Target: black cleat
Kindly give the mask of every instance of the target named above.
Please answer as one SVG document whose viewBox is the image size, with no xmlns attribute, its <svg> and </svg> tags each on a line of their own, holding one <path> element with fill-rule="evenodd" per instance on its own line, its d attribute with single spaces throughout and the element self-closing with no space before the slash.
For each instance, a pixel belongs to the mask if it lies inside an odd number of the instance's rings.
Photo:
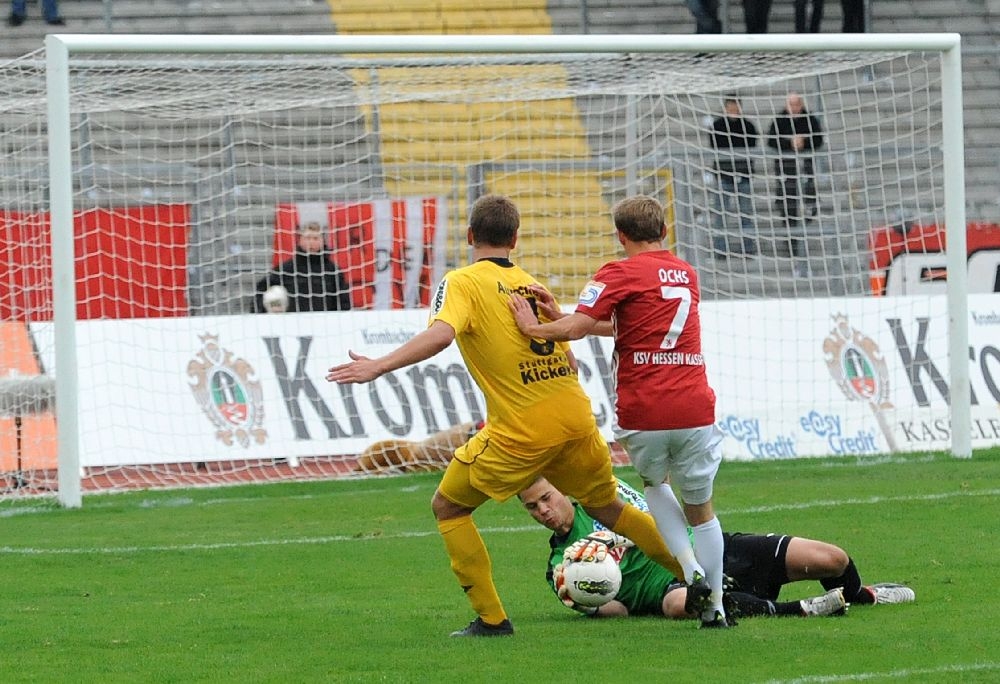
<svg viewBox="0 0 1000 684">
<path fill-rule="evenodd" d="M 724 615 L 723 617 L 722 612 L 716 611 L 712 619 L 704 619 L 703 617 L 700 627 L 702 629 L 725 629 L 736 625 L 734 620 L 731 624 Z"/>
<path fill-rule="evenodd" d="M 455 637 L 481 637 L 512 636 L 514 632 L 513 627 L 509 619 L 505 619 L 500 623 L 496 625 L 491 625 L 484 622 L 481 618 L 478 617 L 463 629 L 452 632 L 450 636 Z"/>
<path fill-rule="evenodd" d="M 739 607 L 734 597 L 728 592 L 723 593 L 723 608 L 726 614 L 725 619 L 730 627 L 735 627 L 737 624 L 737 617 L 742 617 Z"/>
<path fill-rule="evenodd" d="M 710 606 L 711 596 L 711 587 L 702 574 L 695 572 L 691 583 L 687 585 L 687 592 L 685 602 L 685 611 L 691 615 L 699 615 L 706 611 Z"/>
<path fill-rule="evenodd" d="M 12 14 L 8 18 L 7 22 L 9 26 L 13 27 L 17 27 L 22 25 L 25 21 L 26 17 L 24 15 Z"/>
</svg>

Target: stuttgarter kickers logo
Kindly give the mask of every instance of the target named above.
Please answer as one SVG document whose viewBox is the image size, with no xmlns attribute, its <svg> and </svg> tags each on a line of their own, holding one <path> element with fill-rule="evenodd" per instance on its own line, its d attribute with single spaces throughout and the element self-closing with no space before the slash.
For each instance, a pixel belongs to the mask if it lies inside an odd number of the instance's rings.
<svg viewBox="0 0 1000 684">
<path fill-rule="evenodd" d="M 864 401 L 870 406 L 891 451 L 897 450 L 894 436 L 883 412 L 894 407 L 888 399 L 889 393 L 888 366 L 885 358 L 873 340 L 851 326 L 846 316 L 839 313 L 833 316 L 835 327 L 823 341 L 824 358 L 831 376 L 849 401 Z"/>
<path fill-rule="evenodd" d="M 252 440 L 260 445 L 267 441 L 267 431 L 262 427 L 264 414 L 261 385 L 252 366 L 243 358 L 235 358 L 231 352 L 220 347 L 218 343 L 218 335 L 207 334 L 199 336 L 203 346 L 189 363 L 187 369 L 193 394 L 204 412 L 217 429 L 216 437 L 226 445 L 231 446 L 235 442 L 244 447 L 248 447 Z"/>
</svg>

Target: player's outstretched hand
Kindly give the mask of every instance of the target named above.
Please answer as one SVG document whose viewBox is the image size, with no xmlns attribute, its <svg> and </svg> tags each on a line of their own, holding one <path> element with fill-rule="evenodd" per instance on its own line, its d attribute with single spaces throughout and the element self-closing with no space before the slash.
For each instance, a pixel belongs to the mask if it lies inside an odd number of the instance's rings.
<svg viewBox="0 0 1000 684">
<path fill-rule="evenodd" d="M 348 363 L 330 367 L 326 376 L 327 381 L 341 384 L 364 383 L 378 378 L 382 373 L 376 361 L 368 357 L 357 354 L 349 350 L 348 354 L 352 361 Z"/>
<path fill-rule="evenodd" d="M 542 286 L 537 284 L 533 284 L 528 287 L 534 296 L 539 313 L 551 321 L 558 320 L 566 315 L 557 306 L 554 296 Z"/>
<path fill-rule="evenodd" d="M 603 561 L 607 555 L 609 549 L 605 543 L 599 540 L 587 538 L 584 538 L 579 540 L 565 549 L 563 558 L 565 562 L 574 562 Z"/>
<path fill-rule="evenodd" d="M 538 325 L 539 321 L 533 309 L 527 299 L 518 294 L 514 293 L 510 296 L 508 304 L 511 312 L 520 331 L 526 335 L 531 336 L 531 332 L 534 326 Z"/>
</svg>

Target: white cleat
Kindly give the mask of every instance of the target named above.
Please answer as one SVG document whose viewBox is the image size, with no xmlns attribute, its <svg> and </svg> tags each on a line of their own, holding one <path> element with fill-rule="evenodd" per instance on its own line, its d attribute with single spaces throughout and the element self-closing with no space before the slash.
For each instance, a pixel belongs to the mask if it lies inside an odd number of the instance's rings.
<svg viewBox="0 0 1000 684">
<path fill-rule="evenodd" d="M 822 616 L 841 615 L 845 613 L 847 609 L 847 605 L 841 587 L 836 587 L 822 595 L 801 600 L 800 605 L 805 616 Z"/>
<path fill-rule="evenodd" d="M 915 601 L 915 594 L 914 590 L 904 585 L 892 583 L 878 583 L 865 588 L 874 596 L 875 604 L 894 604 L 911 602 Z"/>
</svg>

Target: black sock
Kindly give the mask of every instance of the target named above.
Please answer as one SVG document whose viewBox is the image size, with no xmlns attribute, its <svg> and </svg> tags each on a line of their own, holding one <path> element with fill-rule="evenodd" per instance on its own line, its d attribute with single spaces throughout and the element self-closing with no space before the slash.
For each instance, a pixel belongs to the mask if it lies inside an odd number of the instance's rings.
<svg viewBox="0 0 1000 684">
<path fill-rule="evenodd" d="M 776 602 L 773 604 L 775 610 L 774 615 L 779 616 L 796 616 L 800 617 L 804 615 L 800 601 L 790 601 L 788 602 Z"/>
<path fill-rule="evenodd" d="M 728 596 L 735 605 L 737 617 L 768 616 L 775 615 L 775 604 L 771 601 L 743 592 L 728 592 Z"/>
<path fill-rule="evenodd" d="M 837 587 L 843 587 L 844 598 L 848 603 L 855 604 L 870 604 L 874 603 L 874 599 L 870 593 L 863 588 L 860 575 L 852 558 L 849 562 L 843 574 L 839 577 L 822 579 L 821 583 L 824 588 L 828 590 Z"/>
<path fill-rule="evenodd" d="M 741 617 L 766 616 L 802 616 L 803 612 L 799 601 L 778 602 L 760 598 L 751 594 L 740 592 L 729 592 L 728 594 L 736 608 L 736 616 Z"/>
</svg>

